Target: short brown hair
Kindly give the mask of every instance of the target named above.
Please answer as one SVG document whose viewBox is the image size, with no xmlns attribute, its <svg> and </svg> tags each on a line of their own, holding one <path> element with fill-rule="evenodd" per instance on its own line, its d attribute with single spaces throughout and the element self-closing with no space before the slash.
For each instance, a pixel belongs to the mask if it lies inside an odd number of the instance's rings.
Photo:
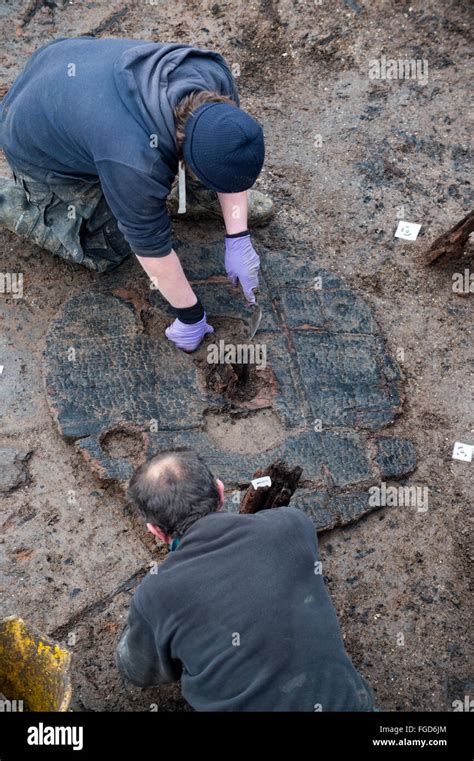
<svg viewBox="0 0 474 761">
<path fill-rule="evenodd" d="M 229 104 L 237 107 L 237 103 L 229 97 L 212 91 L 201 90 L 203 91 L 192 91 L 182 98 L 174 107 L 174 114 L 176 133 L 176 140 L 179 160 L 183 160 L 183 147 L 185 136 L 185 127 L 188 119 L 197 108 L 205 103 L 218 102 Z"/>
</svg>

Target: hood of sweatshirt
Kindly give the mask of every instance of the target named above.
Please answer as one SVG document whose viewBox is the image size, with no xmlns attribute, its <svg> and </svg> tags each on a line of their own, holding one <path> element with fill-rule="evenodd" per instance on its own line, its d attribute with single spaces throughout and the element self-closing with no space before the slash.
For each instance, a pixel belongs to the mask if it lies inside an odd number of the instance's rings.
<svg viewBox="0 0 474 761">
<path fill-rule="evenodd" d="M 180 99 L 193 90 L 212 90 L 222 94 L 229 94 L 239 106 L 238 96 L 230 70 L 224 58 L 218 53 L 177 43 L 149 43 L 137 41 L 137 45 L 128 49 L 119 56 L 114 67 L 114 76 L 118 92 L 124 104 L 131 113 L 136 113 L 137 109 L 150 134 L 158 133 L 160 144 L 160 151 L 170 164 L 177 166 L 175 131 L 173 108 Z"/>
</svg>

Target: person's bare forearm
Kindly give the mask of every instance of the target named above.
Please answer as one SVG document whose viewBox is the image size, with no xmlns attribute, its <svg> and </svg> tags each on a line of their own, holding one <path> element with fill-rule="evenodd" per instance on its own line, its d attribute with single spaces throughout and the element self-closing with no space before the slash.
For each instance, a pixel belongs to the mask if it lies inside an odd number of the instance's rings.
<svg viewBox="0 0 474 761">
<path fill-rule="evenodd" d="M 229 235 L 241 232 L 247 230 L 247 191 L 236 193 L 217 193 L 224 219 L 227 234 Z"/>
<path fill-rule="evenodd" d="M 167 301 L 175 308 L 186 308 L 196 304 L 197 298 L 192 289 L 185 275 L 178 257 L 173 249 L 167 256 L 161 257 L 136 257 L 156 287 Z"/>
<path fill-rule="evenodd" d="M 192 352 L 197 349 L 206 335 L 213 332 L 213 327 L 207 323 L 206 314 L 203 306 L 193 291 L 184 273 L 179 260 L 175 252 L 172 249 L 169 255 L 162 257 L 137 257 L 141 265 L 147 273 L 155 286 L 175 310 L 177 315 L 172 324 L 165 329 L 165 337 L 178 348 L 186 352 Z"/>
</svg>

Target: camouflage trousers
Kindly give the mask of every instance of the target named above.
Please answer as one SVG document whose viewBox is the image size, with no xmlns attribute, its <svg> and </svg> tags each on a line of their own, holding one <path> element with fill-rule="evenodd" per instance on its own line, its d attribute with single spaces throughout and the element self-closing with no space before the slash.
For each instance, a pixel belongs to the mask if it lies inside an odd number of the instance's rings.
<svg viewBox="0 0 474 761">
<path fill-rule="evenodd" d="M 69 184 L 55 184 L 41 182 L 13 169 L 16 186 L 22 186 L 28 203 L 25 213 L 19 215 L 15 227 L 15 232 L 21 237 L 31 241 L 66 260 L 79 264 L 91 270 L 102 272 L 115 269 L 133 252 L 118 228 L 117 222 L 106 201 L 99 182 L 95 183 L 78 182 Z"/>
</svg>

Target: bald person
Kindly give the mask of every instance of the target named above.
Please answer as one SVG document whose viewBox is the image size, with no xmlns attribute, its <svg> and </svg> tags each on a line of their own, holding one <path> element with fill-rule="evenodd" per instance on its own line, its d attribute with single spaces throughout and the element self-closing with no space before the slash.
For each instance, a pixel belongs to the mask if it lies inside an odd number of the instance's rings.
<svg viewBox="0 0 474 761">
<path fill-rule="evenodd" d="M 132 599 L 127 622 L 117 647 L 116 664 L 124 676 L 134 684 L 143 687 L 181 680 L 183 698 L 197 711 L 344 711 L 365 712 L 374 710 L 372 691 L 351 662 L 345 650 L 336 615 L 321 575 L 315 527 L 301 510 L 289 506 L 263 510 L 253 515 L 224 512 L 224 484 L 213 475 L 203 460 L 192 450 L 179 449 L 160 453 L 140 467 L 131 479 L 129 494 L 150 531 L 171 549 L 163 564 L 155 567 L 140 583 Z"/>
</svg>

